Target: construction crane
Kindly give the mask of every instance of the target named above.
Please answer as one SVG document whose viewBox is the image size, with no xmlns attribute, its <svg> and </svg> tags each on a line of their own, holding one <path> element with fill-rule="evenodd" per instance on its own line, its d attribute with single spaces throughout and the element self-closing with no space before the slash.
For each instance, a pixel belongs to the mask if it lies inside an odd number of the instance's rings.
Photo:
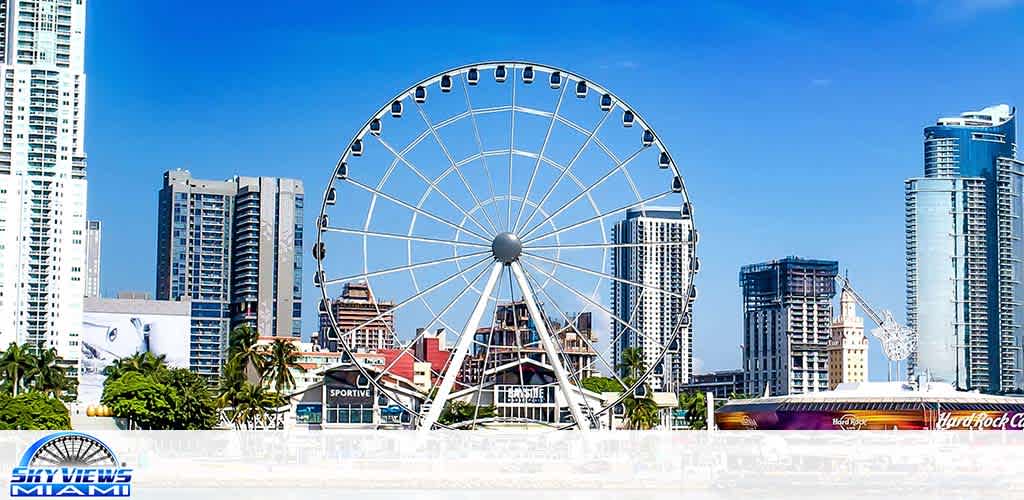
<svg viewBox="0 0 1024 500">
<path fill-rule="evenodd" d="M 865 313 L 878 327 L 870 332 L 879 340 L 886 356 L 890 361 L 889 379 L 892 379 L 892 363 L 896 364 L 898 370 L 899 362 L 907 359 L 917 346 L 918 336 L 915 330 L 897 322 L 890 310 L 883 310 L 879 313 L 855 290 L 846 276 L 837 275 L 836 280 L 841 286 L 844 291 L 848 291 L 865 312 Z"/>
</svg>

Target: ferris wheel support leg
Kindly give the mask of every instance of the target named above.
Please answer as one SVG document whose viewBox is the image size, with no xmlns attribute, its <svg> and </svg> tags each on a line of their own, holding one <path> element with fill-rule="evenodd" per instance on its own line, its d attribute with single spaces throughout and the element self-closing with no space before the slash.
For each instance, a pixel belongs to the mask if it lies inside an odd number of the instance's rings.
<svg viewBox="0 0 1024 500">
<path fill-rule="evenodd" d="M 501 262 L 495 261 L 492 266 L 490 274 L 473 311 L 459 340 L 448 368 L 444 375 L 437 393 L 433 399 L 429 410 L 420 426 L 420 430 L 431 430 L 439 417 L 447 401 L 458 374 L 460 371 L 486 308 L 494 288 L 504 266 Z"/>
<path fill-rule="evenodd" d="M 575 397 L 564 366 L 559 359 L 555 344 L 548 331 L 546 319 L 541 315 L 521 265 L 518 261 L 513 261 L 510 265 L 513 273 L 520 288 L 529 313 L 536 328 L 547 357 L 555 373 L 556 378 L 578 428 L 582 431 L 590 430 L 590 422 L 584 418 Z"/>
</svg>

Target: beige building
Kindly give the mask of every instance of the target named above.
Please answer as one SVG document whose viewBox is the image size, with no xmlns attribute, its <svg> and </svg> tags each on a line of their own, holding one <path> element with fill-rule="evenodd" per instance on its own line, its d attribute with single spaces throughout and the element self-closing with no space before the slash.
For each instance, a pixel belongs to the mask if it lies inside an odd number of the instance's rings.
<svg viewBox="0 0 1024 500">
<path fill-rule="evenodd" d="M 395 304 L 390 301 L 380 301 L 375 297 L 367 283 L 363 282 L 346 283 L 341 296 L 330 302 L 330 312 L 335 318 L 339 332 L 343 336 L 350 350 L 360 352 L 371 352 L 383 349 L 398 348 L 395 330 L 395 317 L 391 310 Z M 320 313 L 320 332 L 316 341 L 326 350 L 335 351 L 339 350 L 336 336 L 328 334 L 331 327 L 322 303 Z M 364 326 L 363 323 L 373 320 L 379 316 L 380 318 Z"/>
<path fill-rule="evenodd" d="M 832 321 L 832 333 L 828 346 L 828 373 L 829 389 L 833 390 L 841 383 L 867 382 L 868 351 L 868 340 L 864 334 L 864 319 L 856 315 L 856 303 L 852 293 L 846 287 L 841 292 L 840 303 L 840 315 Z"/>
</svg>

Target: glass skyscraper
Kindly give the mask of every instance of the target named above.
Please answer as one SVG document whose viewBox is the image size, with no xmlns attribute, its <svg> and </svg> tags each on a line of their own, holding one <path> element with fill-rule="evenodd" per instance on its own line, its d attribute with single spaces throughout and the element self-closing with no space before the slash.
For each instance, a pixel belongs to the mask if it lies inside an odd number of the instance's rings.
<svg viewBox="0 0 1024 500">
<path fill-rule="evenodd" d="M 304 198 L 302 181 L 264 177 L 239 177 L 224 181 L 194 179 L 188 171 L 177 170 L 164 173 L 164 185 L 160 193 L 157 258 L 157 299 L 176 300 L 188 296 L 191 303 L 190 366 L 192 370 L 212 380 L 218 376 L 226 354 L 230 329 L 241 324 L 253 326 L 263 336 L 298 337 L 301 333 L 301 292 Z"/>
<path fill-rule="evenodd" d="M 933 380 L 954 383 L 958 388 L 998 392 L 1020 387 L 1022 302 L 1024 298 L 1021 239 L 1024 235 L 1021 214 L 1022 162 L 1016 160 L 1015 110 L 1003 104 L 941 120 L 924 130 L 924 176 L 906 180 L 907 322 L 919 333 L 919 343 L 908 364 L 909 377 L 928 376 Z"/>
</svg>

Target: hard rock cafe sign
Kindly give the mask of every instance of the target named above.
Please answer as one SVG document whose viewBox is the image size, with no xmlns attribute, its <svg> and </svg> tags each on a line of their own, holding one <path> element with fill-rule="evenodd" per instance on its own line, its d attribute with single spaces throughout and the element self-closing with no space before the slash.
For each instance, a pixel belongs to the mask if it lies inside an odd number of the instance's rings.
<svg viewBox="0 0 1024 500">
<path fill-rule="evenodd" d="M 941 430 L 1024 430 L 1024 413 L 985 412 L 981 411 L 962 411 L 958 412 L 941 412 L 935 420 L 935 428 Z"/>
</svg>

